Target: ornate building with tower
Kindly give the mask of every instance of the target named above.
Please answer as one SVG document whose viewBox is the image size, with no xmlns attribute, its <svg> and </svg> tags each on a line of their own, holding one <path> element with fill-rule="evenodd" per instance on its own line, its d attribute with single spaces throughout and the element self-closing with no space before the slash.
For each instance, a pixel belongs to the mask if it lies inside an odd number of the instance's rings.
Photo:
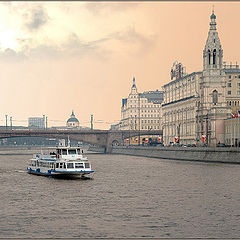
<svg viewBox="0 0 240 240">
<path fill-rule="evenodd" d="M 199 145 L 206 144 L 210 146 L 215 146 L 219 143 L 225 143 L 225 121 L 231 117 L 231 112 L 239 112 L 240 90 L 240 71 L 238 65 L 228 65 L 223 62 L 223 51 L 218 34 L 216 26 L 216 16 L 213 11 L 210 17 L 210 27 L 206 43 L 203 52 L 203 71 L 189 74 L 184 73 L 179 66 L 175 69 L 178 73 L 174 79 L 163 86 L 164 94 L 164 101 L 162 107 L 163 131 L 164 143 L 167 145 L 172 142 L 176 142 L 182 144 L 195 144 Z M 171 79 L 174 72 L 175 71 L 171 71 Z"/>
<path fill-rule="evenodd" d="M 161 118 L 161 106 L 163 99 L 163 92 L 158 90 L 154 91 L 150 91 L 139 93 L 136 86 L 135 78 L 133 78 L 133 83 L 131 88 L 131 92 L 129 94 L 127 98 L 122 99 L 121 115 L 121 119 L 120 123 L 115 126 L 115 129 L 122 130 L 155 130 L 162 129 Z"/>
</svg>

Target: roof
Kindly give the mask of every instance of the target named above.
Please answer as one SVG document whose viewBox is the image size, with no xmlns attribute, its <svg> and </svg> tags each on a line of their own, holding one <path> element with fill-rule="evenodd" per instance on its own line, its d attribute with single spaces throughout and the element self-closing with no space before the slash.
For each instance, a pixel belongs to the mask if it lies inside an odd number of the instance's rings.
<svg viewBox="0 0 240 240">
<path fill-rule="evenodd" d="M 163 99 L 163 91 L 159 91 L 158 90 L 154 91 L 150 91 L 141 93 L 138 95 L 142 98 L 147 98 L 148 102 L 158 103 L 162 103 Z"/>
<path fill-rule="evenodd" d="M 222 70 L 226 73 L 240 73 L 240 69 L 234 68 L 230 69 L 232 68 L 227 68 L 229 69 L 224 69 Z"/>
<path fill-rule="evenodd" d="M 70 117 L 67 121 L 67 123 L 71 122 L 75 122 L 79 123 L 78 119 L 74 117 Z"/>
<path fill-rule="evenodd" d="M 75 122 L 79 123 L 78 119 L 76 118 L 73 110 L 72 109 L 72 113 L 70 117 L 67 121 L 67 123 L 71 122 Z"/>
<path fill-rule="evenodd" d="M 161 88 L 164 88 L 172 84 L 176 84 L 175 83 L 187 78 L 195 75 L 202 74 L 202 71 L 197 71 L 199 72 L 193 72 L 189 74 L 187 74 L 184 76 L 175 80 L 173 80 L 162 86 L 164 87 Z"/>
</svg>

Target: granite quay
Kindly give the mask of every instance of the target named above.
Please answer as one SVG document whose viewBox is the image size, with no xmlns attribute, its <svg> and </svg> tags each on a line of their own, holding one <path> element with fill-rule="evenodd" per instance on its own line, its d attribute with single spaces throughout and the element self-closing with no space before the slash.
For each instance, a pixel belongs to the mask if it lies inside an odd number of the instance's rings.
<svg viewBox="0 0 240 240">
<path fill-rule="evenodd" d="M 202 162 L 225 163 L 240 164 L 240 148 L 226 148 L 200 147 L 202 148 L 194 147 L 185 147 L 187 148 L 181 147 L 158 147 L 122 146 L 112 147 L 111 154 L 117 154 L 130 155 L 147 157 L 171 160 L 191 161 Z"/>
</svg>

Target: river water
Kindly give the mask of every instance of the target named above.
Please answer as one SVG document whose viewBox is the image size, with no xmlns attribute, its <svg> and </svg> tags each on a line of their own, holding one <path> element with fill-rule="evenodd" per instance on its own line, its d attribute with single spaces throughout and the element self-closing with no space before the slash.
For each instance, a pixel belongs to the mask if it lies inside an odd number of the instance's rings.
<svg viewBox="0 0 240 240">
<path fill-rule="evenodd" d="M 240 166 L 236 165 L 205 163 L 185 162 L 129 156 L 117 155 L 89 154 L 88 157 L 96 171 L 91 180 L 76 180 L 58 179 L 27 174 L 25 170 L 30 155 L 0 155 L 0 238 L 136 238 L 236 238 L 240 236 Z"/>
</svg>

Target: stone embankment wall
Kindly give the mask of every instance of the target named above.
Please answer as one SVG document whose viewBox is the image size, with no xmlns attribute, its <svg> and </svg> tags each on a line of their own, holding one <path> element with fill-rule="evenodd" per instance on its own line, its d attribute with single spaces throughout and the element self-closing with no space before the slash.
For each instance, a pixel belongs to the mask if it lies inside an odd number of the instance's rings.
<svg viewBox="0 0 240 240">
<path fill-rule="evenodd" d="M 225 163 L 229 163 L 240 164 L 240 149 L 236 148 L 201 148 L 191 147 L 187 148 L 179 147 L 145 147 L 135 146 L 137 147 L 129 146 L 121 146 L 112 148 L 111 153 L 116 154 L 121 154 L 138 156 L 142 156 L 146 157 L 163 159 L 174 160 L 191 161 L 208 162 Z"/>
</svg>

